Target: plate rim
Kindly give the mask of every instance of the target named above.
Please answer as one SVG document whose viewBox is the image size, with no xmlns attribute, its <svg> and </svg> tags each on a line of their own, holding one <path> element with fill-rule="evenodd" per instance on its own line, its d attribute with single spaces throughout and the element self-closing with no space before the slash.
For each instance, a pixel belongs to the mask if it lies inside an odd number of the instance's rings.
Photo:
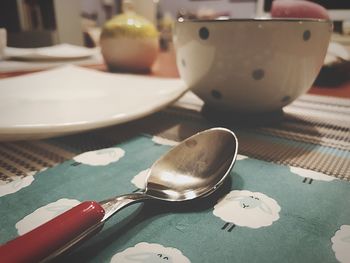
<svg viewBox="0 0 350 263">
<path fill-rule="evenodd" d="M 108 127 L 125 123 L 142 118 L 157 112 L 176 101 L 190 90 L 181 79 L 168 78 L 174 80 L 180 80 L 181 84 L 178 89 L 175 89 L 165 97 L 157 103 L 148 106 L 135 111 L 132 111 L 126 114 L 118 113 L 100 119 L 76 121 L 67 123 L 51 124 L 30 124 L 6 126 L 0 127 L 0 141 L 10 141 L 21 140 L 29 138 L 40 139 L 66 135 L 71 134 Z M 75 66 L 68 66 L 90 71 L 94 71 L 96 70 Z M 57 69 L 64 67 L 58 67 L 53 69 L 37 72 L 32 74 L 46 73 L 44 72 Z M 152 76 L 145 75 L 145 76 L 152 78 Z"/>
</svg>

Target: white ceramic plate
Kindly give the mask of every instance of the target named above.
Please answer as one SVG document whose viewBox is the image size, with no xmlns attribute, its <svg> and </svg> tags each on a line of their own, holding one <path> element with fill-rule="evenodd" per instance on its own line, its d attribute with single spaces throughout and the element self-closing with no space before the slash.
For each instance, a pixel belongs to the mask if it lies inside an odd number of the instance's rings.
<svg viewBox="0 0 350 263">
<path fill-rule="evenodd" d="M 99 52 L 99 50 L 95 48 L 89 48 L 67 44 L 59 44 L 54 46 L 35 48 L 25 48 L 5 47 L 5 55 L 7 58 L 11 58 L 23 60 L 37 61 L 50 60 L 50 61 L 55 60 L 60 60 L 79 59 L 86 58 L 91 56 Z"/>
<path fill-rule="evenodd" d="M 0 140 L 39 139 L 79 132 L 126 122 L 148 115 L 161 109 L 176 100 L 187 91 L 182 81 L 178 79 L 169 79 L 135 75 L 106 73 L 74 66 L 66 66 L 46 71 L 0 80 Z"/>
</svg>

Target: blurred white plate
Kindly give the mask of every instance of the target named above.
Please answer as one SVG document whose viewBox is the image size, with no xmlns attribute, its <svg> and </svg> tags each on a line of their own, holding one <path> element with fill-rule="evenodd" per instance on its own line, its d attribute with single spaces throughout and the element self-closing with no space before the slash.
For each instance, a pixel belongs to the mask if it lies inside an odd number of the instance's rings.
<svg viewBox="0 0 350 263">
<path fill-rule="evenodd" d="M 106 73 L 74 66 L 66 66 L 42 72 L 0 80 L 0 140 L 38 139 L 73 133 L 122 123 L 140 118 L 159 110 L 176 100 L 186 92 L 186 87 L 180 79 L 169 79 L 135 75 Z"/>
<path fill-rule="evenodd" d="M 89 48 L 67 44 L 61 44 L 53 46 L 36 48 L 25 48 L 5 47 L 5 57 L 23 60 L 37 61 L 48 60 L 58 60 L 79 59 L 86 58 L 95 54 L 100 51 L 95 48 Z"/>
</svg>

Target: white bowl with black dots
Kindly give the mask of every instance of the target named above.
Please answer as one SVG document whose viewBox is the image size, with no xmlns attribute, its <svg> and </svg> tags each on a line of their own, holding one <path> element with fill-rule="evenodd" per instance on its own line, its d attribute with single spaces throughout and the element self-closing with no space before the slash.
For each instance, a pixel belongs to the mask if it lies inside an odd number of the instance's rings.
<svg viewBox="0 0 350 263">
<path fill-rule="evenodd" d="M 179 20 L 176 24 L 174 35 L 178 69 L 181 77 L 193 92 L 202 98 L 207 105 L 216 109 L 252 113 L 269 112 L 279 110 L 306 92 L 311 86 L 323 64 L 332 31 L 332 24 L 329 20 L 313 19 L 228 19 L 224 20 Z"/>
</svg>

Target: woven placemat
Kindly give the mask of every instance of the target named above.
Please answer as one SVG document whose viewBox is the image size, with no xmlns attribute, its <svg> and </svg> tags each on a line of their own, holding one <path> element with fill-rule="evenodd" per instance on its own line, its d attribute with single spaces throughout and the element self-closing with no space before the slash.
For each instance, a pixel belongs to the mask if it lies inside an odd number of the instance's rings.
<svg viewBox="0 0 350 263">
<path fill-rule="evenodd" d="M 275 121 L 263 122 L 258 125 L 248 125 L 240 123 L 241 119 L 235 120 L 236 116 L 231 115 L 223 120 L 219 117 L 215 119 L 208 117 L 202 110 L 203 103 L 190 92 L 174 105 L 162 111 L 145 118 L 125 124 L 69 136 L 43 140 L 0 143 L 0 180 L 8 182 L 19 176 L 23 176 L 45 168 L 54 166 L 82 152 L 109 147 L 141 133 L 146 133 L 177 141 L 182 140 L 198 131 L 215 126 L 226 126 L 236 132 L 239 140 L 239 153 L 255 158 L 276 163 L 295 166 L 313 170 L 342 179 L 350 180 L 350 100 L 324 96 L 306 95 L 284 108 L 283 112 Z"/>
</svg>

